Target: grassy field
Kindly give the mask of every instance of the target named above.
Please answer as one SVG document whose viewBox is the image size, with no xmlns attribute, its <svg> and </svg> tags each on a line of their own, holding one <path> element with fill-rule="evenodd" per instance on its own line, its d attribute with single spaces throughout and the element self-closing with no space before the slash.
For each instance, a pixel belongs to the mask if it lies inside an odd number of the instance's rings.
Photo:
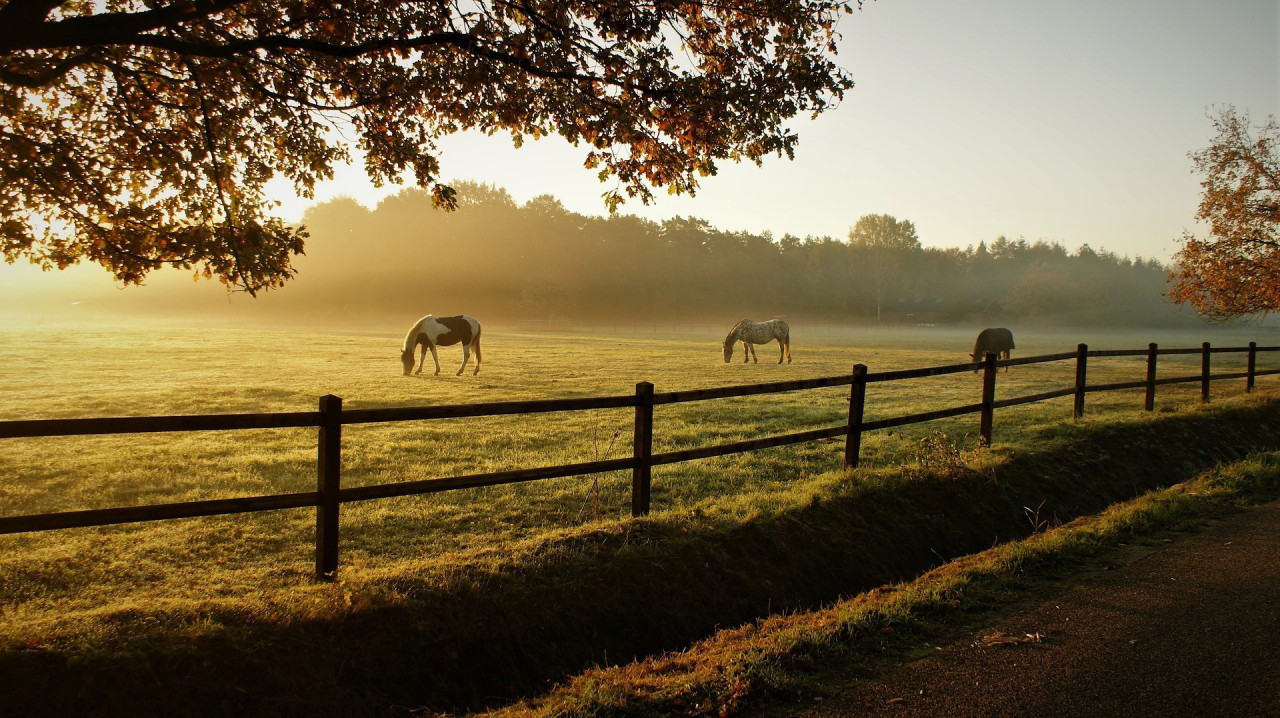
<svg viewBox="0 0 1280 718">
<path fill-rule="evenodd" d="M 552 335 L 485 328 L 481 374 L 452 376 L 462 358 L 457 347 L 441 350 L 441 376 L 402 377 L 397 359 L 402 330 L 392 326 L 347 331 L 295 328 L 28 323 L 0 327 L 0 419 L 18 419 L 313 410 L 321 394 L 341 395 L 346 409 L 629 394 L 644 380 L 662 391 L 845 374 L 857 362 L 878 371 L 965 362 L 974 330 L 793 328 L 793 365 L 776 365 L 776 349 L 760 347 L 760 364 L 722 363 L 719 331 L 674 327 L 669 331 Z M 597 515 L 590 476 L 348 505 L 343 508 L 340 582 L 325 585 L 312 580 L 314 512 L 308 509 L 0 537 L 0 647 L 112 647 L 128 634 L 202 634 L 223 623 L 284 623 L 318 620 L 400 600 L 404 576 L 444 591 L 543 552 L 547 541 L 583 540 L 629 516 L 629 475 L 600 476 Z M 0 516 L 313 490 L 315 482 L 315 430 L 255 431 L 4 440 L 0 458 Z M 344 431 L 343 483 L 349 486 L 575 462 L 626 455 L 632 442 L 629 409 L 547 415 L 353 426 Z M 843 444 L 837 440 L 655 468 L 653 510 L 693 526 L 736 526 L 816 498 L 838 481 Z M 655 453 L 844 423 L 848 388 L 825 390 L 657 407 L 655 418 Z M 906 472 L 949 448 L 972 453 L 977 435 L 977 415 L 868 435 L 862 457 L 869 470 Z M 1257 338 L 1245 332 L 1172 335 L 1156 332 L 1016 331 L 1019 356 L 1072 350 L 1082 340 L 1095 349 L 1139 348 L 1154 340 L 1163 346 L 1240 345 Z M 870 387 L 867 420 L 977 402 L 981 377 L 969 373 Z M 1069 398 L 997 412 L 994 455 L 1014 446 L 1028 453 L 1071 427 Z M 999 376 L 997 399 L 1065 387 L 1074 379 L 1072 362 L 1015 368 Z M 1140 413 L 1141 391 L 1091 395 L 1085 424 Z M 1140 379 L 1142 358 L 1091 361 L 1090 383 Z M 1156 408 L 1167 413 L 1198 402 L 1198 384 L 1161 387 Z M 1199 357 L 1162 359 L 1160 376 L 1198 373 Z M 1214 400 L 1243 394 L 1242 380 L 1214 386 Z M 1238 371 L 1244 355 L 1228 355 L 1214 371 Z M 1280 358 L 1267 356 L 1259 367 L 1280 366 Z"/>
</svg>

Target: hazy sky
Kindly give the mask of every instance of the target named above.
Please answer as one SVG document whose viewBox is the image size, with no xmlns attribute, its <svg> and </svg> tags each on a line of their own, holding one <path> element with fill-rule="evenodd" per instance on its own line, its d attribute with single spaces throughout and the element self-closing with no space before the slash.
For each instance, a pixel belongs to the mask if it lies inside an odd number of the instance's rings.
<svg viewBox="0 0 1280 718">
<path fill-rule="evenodd" d="M 863 214 L 886 213 L 913 221 L 925 246 L 963 246 L 1003 235 L 1058 241 L 1073 249 L 1084 243 L 1119 253 L 1169 259 L 1183 228 L 1193 228 L 1199 188 L 1186 153 L 1205 146 L 1213 135 L 1206 109 L 1229 102 L 1259 120 L 1278 112 L 1280 3 L 1268 0 L 879 0 L 843 20 L 840 61 L 858 83 L 840 107 L 814 121 L 796 120 L 800 142 L 794 162 L 774 158 L 763 165 L 726 165 L 692 198 L 660 195 L 653 206 L 631 201 L 620 211 L 660 219 L 676 215 L 700 216 L 721 229 L 845 237 L 850 226 Z M 605 214 L 600 195 L 606 188 L 581 164 L 586 151 L 552 137 L 515 151 L 507 137 L 464 136 L 445 142 L 444 177 L 479 180 L 507 188 L 519 203 L 544 192 L 556 195 L 571 211 Z M 371 205 L 394 188 L 373 189 L 359 169 L 348 169 L 318 190 L 318 201 L 345 193 Z M 309 203 L 285 191 L 285 216 L 297 220 Z"/>
</svg>

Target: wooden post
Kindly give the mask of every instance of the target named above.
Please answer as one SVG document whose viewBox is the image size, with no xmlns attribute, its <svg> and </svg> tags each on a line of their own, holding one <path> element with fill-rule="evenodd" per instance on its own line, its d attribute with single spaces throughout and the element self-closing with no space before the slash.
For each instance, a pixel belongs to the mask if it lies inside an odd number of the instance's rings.
<svg viewBox="0 0 1280 718">
<path fill-rule="evenodd" d="M 995 395 L 996 369 L 996 354 L 988 351 L 984 356 L 983 362 L 984 366 L 980 421 L 980 445 L 986 447 L 991 445 Z"/>
<path fill-rule="evenodd" d="M 1247 357 L 1247 375 L 1246 392 L 1252 392 L 1255 385 L 1256 363 L 1256 351 L 1257 347 L 1256 342 L 1250 342 Z"/>
<path fill-rule="evenodd" d="M 1146 376 L 1146 388 L 1144 404 L 1145 411 L 1153 411 L 1156 385 L 1156 376 L 1158 349 L 1156 343 L 1149 343 L 1148 350 Z"/>
<path fill-rule="evenodd" d="M 339 500 L 341 452 L 341 425 L 342 398 L 327 394 L 319 399 L 319 410 L 322 415 L 318 435 L 317 489 L 320 495 L 316 510 L 316 576 L 320 579 L 331 579 L 338 568 L 339 522 Z"/>
<path fill-rule="evenodd" d="M 1084 411 L 1087 368 L 1087 355 L 1088 349 L 1086 344 L 1080 343 L 1077 348 L 1076 380 L 1074 397 L 1073 418 L 1078 419 L 1082 417 Z"/>
<path fill-rule="evenodd" d="M 844 462 L 845 468 L 856 468 L 859 463 L 862 427 L 864 412 L 866 388 L 867 366 L 862 364 L 856 364 L 853 368 L 851 391 L 849 400 L 848 431 L 846 438 Z"/>
<path fill-rule="evenodd" d="M 1201 389 L 1202 402 L 1208 403 L 1210 399 L 1210 343 L 1205 341 L 1202 345 Z"/>
<path fill-rule="evenodd" d="M 650 511 L 652 441 L 653 423 L 653 403 L 654 385 L 649 382 L 641 382 L 636 385 L 636 395 L 638 402 L 635 411 L 633 454 L 635 462 L 632 478 L 632 517 L 646 516 Z"/>
</svg>

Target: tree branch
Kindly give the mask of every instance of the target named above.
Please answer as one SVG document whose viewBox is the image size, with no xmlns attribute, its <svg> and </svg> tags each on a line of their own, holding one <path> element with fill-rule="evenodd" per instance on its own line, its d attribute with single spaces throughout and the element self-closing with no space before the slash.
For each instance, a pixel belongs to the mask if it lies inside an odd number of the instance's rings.
<svg viewBox="0 0 1280 718">
<path fill-rule="evenodd" d="M 0 27 L 18 28 L 24 25 L 28 25 L 42 23 L 52 11 L 62 4 L 61 0 L 11 0 L 4 7 L 0 7 Z"/>
<path fill-rule="evenodd" d="M 103 38 L 136 35 L 172 27 L 196 19 L 209 17 L 239 5 L 242 0 L 198 0 L 177 3 L 164 7 L 133 13 L 109 13 L 72 17 L 50 22 L 45 19 L 51 11 L 63 3 L 50 0 L 15 0 L 0 10 L 0 54 L 24 50 L 47 50 L 118 43 Z M 18 5 L 15 17 L 9 18 L 5 14 Z"/>
<path fill-rule="evenodd" d="M 205 2 L 189 5 L 183 12 L 158 10 L 124 15 L 120 14 L 70 19 L 53 23 L 35 23 L 24 32 L 16 26 L 0 32 L 0 53 L 108 46 L 148 47 L 188 57 L 231 59 L 262 51 L 273 52 L 300 51 L 337 59 L 354 59 L 395 50 L 416 51 L 434 47 L 449 46 L 479 57 L 515 67 L 528 74 L 542 79 L 595 82 L 638 91 L 653 97 L 671 95 L 674 91 L 612 78 L 604 75 L 545 68 L 524 57 L 485 46 L 480 38 L 468 33 L 443 31 L 402 38 L 387 37 L 355 44 L 344 44 L 319 39 L 275 34 L 227 41 L 223 43 L 201 42 L 169 35 L 151 34 L 151 30 L 172 29 L 172 25 L 213 14 L 234 6 L 235 2 Z M 0 67 L 0 78 L 11 84 L 34 88 L 48 85 L 76 67 L 93 62 L 92 50 L 75 56 L 38 75 L 29 75 Z"/>
</svg>

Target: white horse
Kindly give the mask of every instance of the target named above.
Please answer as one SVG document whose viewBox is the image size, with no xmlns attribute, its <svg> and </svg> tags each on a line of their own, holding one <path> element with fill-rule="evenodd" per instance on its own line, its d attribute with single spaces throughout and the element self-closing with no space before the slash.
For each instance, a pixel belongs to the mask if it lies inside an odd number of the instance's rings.
<svg viewBox="0 0 1280 718">
<path fill-rule="evenodd" d="M 757 361 L 753 345 L 768 343 L 777 339 L 780 347 L 779 365 L 784 359 L 791 364 L 789 326 L 785 321 L 776 319 L 765 322 L 757 322 L 744 319 L 735 324 L 729 332 L 722 345 L 725 364 L 731 360 L 735 344 L 740 340 L 744 345 L 744 363 L 749 360 Z"/>
<path fill-rule="evenodd" d="M 415 364 L 414 348 L 421 346 L 421 351 L 416 374 L 421 374 L 427 350 L 431 352 L 436 367 L 435 374 L 439 376 L 440 368 L 436 346 L 448 346 L 461 343 L 463 347 L 463 362 L 456 375 L 461 375 L 469 360 L 471 351 L 474 350 L 476 360 L 473 374 L 478 374 L 481 363 L 480 339 L 481 329 L 479 322 L 472 317 L 464 315 L 445 317 L 438 317 L 427 315 L 414 324 L 405 338 L 402 350 L 402 362 L 405 376 L 409 376 Z"/>
</svg>

